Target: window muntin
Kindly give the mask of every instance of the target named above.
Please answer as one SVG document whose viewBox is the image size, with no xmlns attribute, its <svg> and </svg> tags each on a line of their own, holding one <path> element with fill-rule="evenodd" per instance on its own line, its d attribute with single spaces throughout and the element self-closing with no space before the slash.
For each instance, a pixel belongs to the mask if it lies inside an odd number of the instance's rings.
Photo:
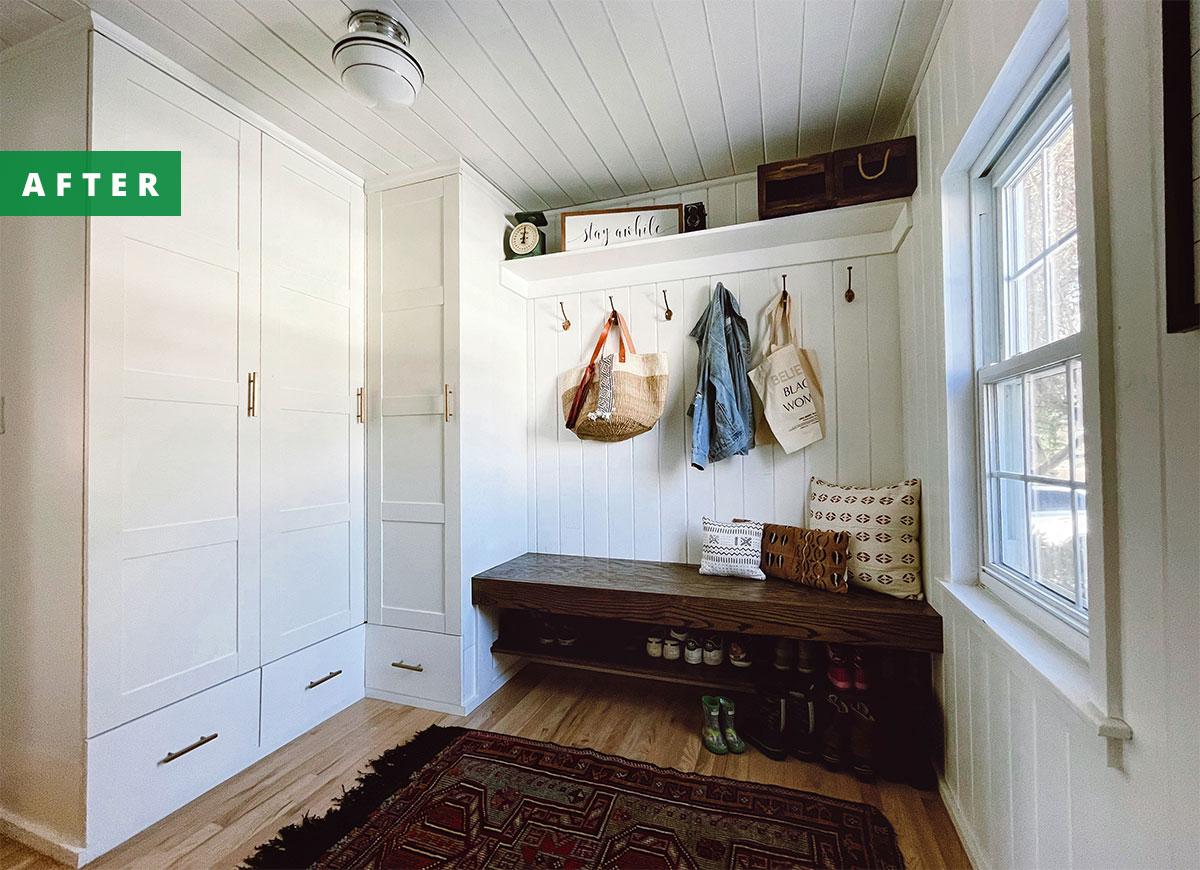
<svg viewBox="0 0 1200 870">
<path fill-rule="evenodd" d="M 983 179 L 984 209 L 992 219 L 980 225 L 995 228 L 980 238 L 979 252 L 996 267 L 982 270 L 979 385 L 983 452 L 984 570 L 1080 630 L 1087 631 L 1087 528 L 1079 283 L 1072 114 L 1065 72 L 1033 111 Z"/>
</svg>

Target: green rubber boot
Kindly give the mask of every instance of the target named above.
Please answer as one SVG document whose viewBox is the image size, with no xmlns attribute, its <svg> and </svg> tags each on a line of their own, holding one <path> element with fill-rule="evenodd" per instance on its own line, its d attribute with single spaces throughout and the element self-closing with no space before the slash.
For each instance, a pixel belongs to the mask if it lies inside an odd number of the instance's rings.
<svg viewBox="0 0 1200 870">
<path fill-rule="evenodd" d="M 721 699 L 715 696 L 702 696 L 701 701 L 704 713 L 704 718 L 701 732 L 703 744 L 707 750 L 715 754 L 722 755 L 727 754 L 729 750 L 723 737 L 722 738 L 720 719 Z"/>
<path fill-rule="evenodd" d="M 737 754 L 745 753 L 746 745 L 742 738 L 738 735 L 735 726 L 735 704 L 731 699 L 721 696 L 716 699 L 719 703 L 724 719 L 723 737 L 725 745 L 730 752 Z"/>
</svg>

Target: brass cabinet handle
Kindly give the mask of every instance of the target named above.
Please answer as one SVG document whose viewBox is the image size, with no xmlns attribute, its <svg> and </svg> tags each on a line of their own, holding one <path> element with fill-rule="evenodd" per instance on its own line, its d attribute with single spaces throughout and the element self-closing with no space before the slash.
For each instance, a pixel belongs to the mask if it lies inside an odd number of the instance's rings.
<svg viewBox="0 0 1200 870">
<path fill-rule="evenodd" d="M 444 387 L 444 421 L 448 423 L 452 416 L 450 408 L 450 399 L 452 392 L 447 383 Z"/>
<path fill-rule="evenodd" d="M 218 738 L 218 732 L 207 736 L 203 736 L 195 742 L 177 751 L 170 752 L 162 759 L 157 763 L 160 765 L 165 765 L 189 753 Z"/>
<path fill-rule="evenodd" d="M 331 672 L 325 676 L 316 680 L 310 682 L 305 688 L 305 690 L 310 690 L 338 676 L 344 672 L 340 669 Z"/>
<path fill-rule="evenodd" d="M 364 390 L 361 386 L 357 391 L 357 420 L 360 424 L 364 422 L 365 407 L 364 402 Z"/>
<path fill-rule="evenodd" d="M 413 671 L 422 672 L 423 670 L 423 665 L 419 664 L 415 665 L 407 664 L 402 660 L 397 662 L 392 662 L 390 666 L 397 668 Z"/>
<path fill-rule="evenodd" d="M 248 376 L 247 417 L 256 417 L 256 400 L 257 372 L 250 372 Z"/>
</svg>

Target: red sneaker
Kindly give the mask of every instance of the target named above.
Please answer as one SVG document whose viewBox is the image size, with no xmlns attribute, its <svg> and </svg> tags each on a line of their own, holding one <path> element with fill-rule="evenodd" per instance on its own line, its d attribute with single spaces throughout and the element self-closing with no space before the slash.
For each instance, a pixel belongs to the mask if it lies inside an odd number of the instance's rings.
<svg viewBox="0 0 1200 870">
<path fill-rule="evenodd" d="M 865 662 L 865 655 L 862 649 L 858 648 L 853 648 L 853 660 L 854 666 L 853 681 L 854 689 L 860 691 L 865 691 L 869 689 L 869 684 Z"/>
<path fill-rule="evenodd" d="M 850 670 L 844 649 L 841 645 L 828 644 L 827 649 L 829 664 L 827 675 L 829 681 L 834 688 L 840 690 L 850 690 L 852 686 Z"/>
</svg>

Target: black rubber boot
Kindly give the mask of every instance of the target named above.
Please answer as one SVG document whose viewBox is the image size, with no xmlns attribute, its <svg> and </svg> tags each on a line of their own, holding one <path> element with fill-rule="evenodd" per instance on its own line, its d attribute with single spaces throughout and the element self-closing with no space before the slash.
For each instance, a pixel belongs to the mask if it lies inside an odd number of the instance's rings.
<svg viewBox="0 0 1200 870">
<path fill-rule="evenodd" d="M 796 758 L 803 761 L 814 761 L 817 755 L 818 717 L 818 704 L 822 701 L 812 679 L 807 679 L 787 692 L 787 724 L 786 735 L 788 750 Z"/>
<path fill-rule="evenodd" d="M 781 761 L 787 757 L 788 746 L 785 731 L 787 723 L 787 698 L 785 694 L 772 691 L 763 691 L 756 698 L 756 709 L 757 715 L 749 728 L 745 729 L 745 740 L 772 760 Z"/>
<path fill-rule="evenodd" d="M 837 693 L 830 692 L 827 697 L 828 702 L 832 709 L 830 717 L 823 734 L 823 743 L 822 762 L 829 770 L 840 770 L 845 766 L 849 758 L 849 707 Z"/>
<path fill-rule="evenodd" d="M 849 742 L 853 772 L 857 778 L 864 782 L 874 781 L 876 774 L 874 763 L 873 735 L 875 719 L 866 701 L 861 699 L 854 701 L 849 715 L 850 723 L 850 731 Z"/>
</svg>

